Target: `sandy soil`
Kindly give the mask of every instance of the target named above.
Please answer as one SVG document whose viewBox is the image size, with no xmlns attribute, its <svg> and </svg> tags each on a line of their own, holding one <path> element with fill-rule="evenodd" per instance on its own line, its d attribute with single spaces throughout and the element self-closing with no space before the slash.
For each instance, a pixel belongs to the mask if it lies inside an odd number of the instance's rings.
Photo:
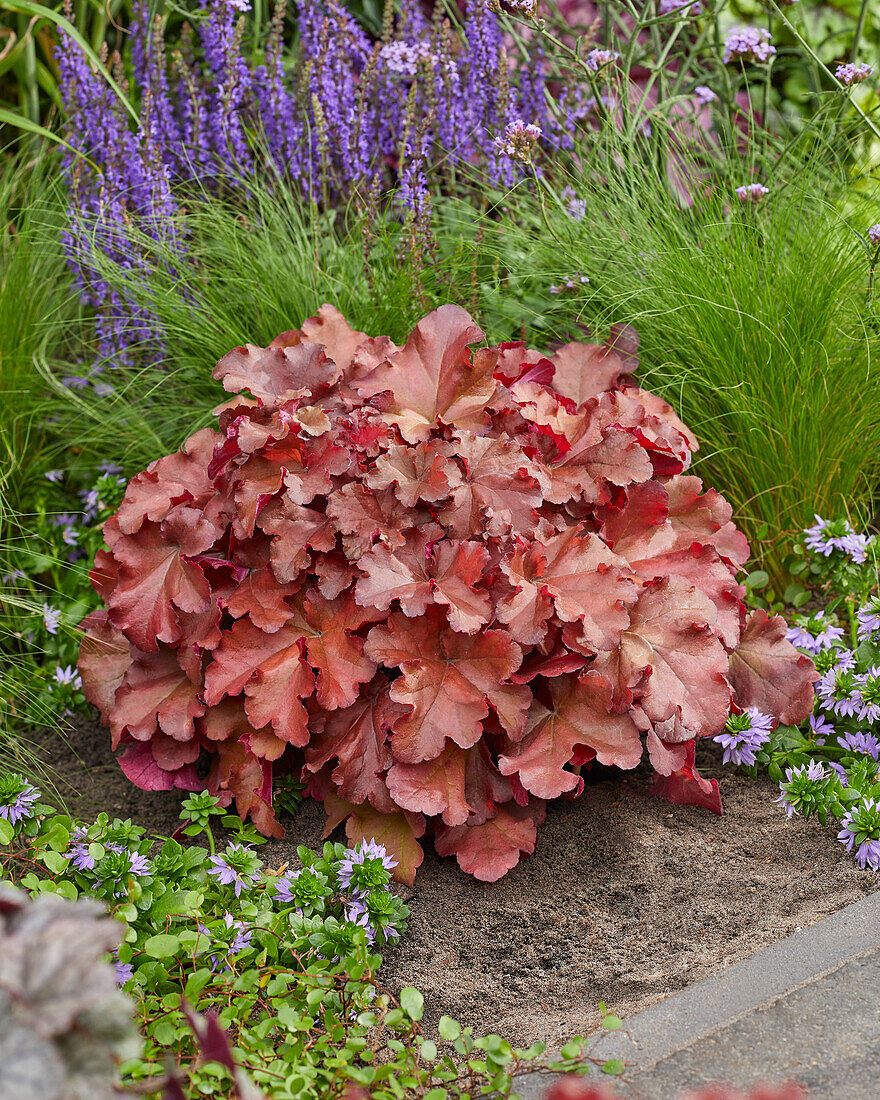
<svg viewBox="0 0 880 1100">
<path fill-rule="evenodd" d="M 551 805 L 534 854 L 496 884 L 482 884 L 461 873 L 454 861 L 438 858 L 430 845 L 412 891 L 400 888 L 412 911 L 409 933 L 398 948 L 388 951 L 380 977 L 391 991 L 413 984 L 425 993 L 428 1026 L 445 1012 L 481 1032 L 496 1031 L 515 1042 L 558 1042 L 591 1029 L 599 1019 L 598 1002 L 625 1016 L 742 958 L 880 887 L 876 874 L 859 870 L 828 828 L 798 818 L 788 823 L 775 801 L 776 785 L 721 767 L 717 745 L 698 746 L 697 763 L 704 775 L 719 777 L 725 813 L 721 818 L 699 808 L 674 806 L 646 795 L 651 776 L 646 769 L 627 774 L 604 769 L 579 800 Z M 102 810 L 167 834 L 176 827 L 179 795 L 143 793 L 130 785 L 113 760 L 106 729 L 81 721 L 62 744 L 56 733 L 42 738 L 43 754 L 63 780 L 59 790 L 72 813 L 89 820 Z M 263 846 L 260 854 L 272 865 L 295 859 L 296 844 L 319 845 L 323 823 L 323 809 L 311 801 L 286 822 L 287 838 Z"/>
</svg>

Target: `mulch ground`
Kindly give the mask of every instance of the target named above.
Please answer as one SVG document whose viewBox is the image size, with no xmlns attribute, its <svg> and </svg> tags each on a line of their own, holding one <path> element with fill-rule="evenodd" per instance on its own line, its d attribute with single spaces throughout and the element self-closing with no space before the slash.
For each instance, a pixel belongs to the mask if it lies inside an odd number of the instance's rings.
<svg viewBox="0 0 880 1100">
<path fill-rule="evenodd" d="M 645 767 L 628 774 L 605 769 L 577 801 L 551 804 L 534 853 L 496 884 L 480 883 L 462 873 L 453 860 L 438 858 L 429 842 L 413 891 L 400 887 L 412 911 L 409 932 L 399 947 L 387 951 L 379 979 L 393 992 L 413 984 L 425 993 L 428 1026 L 445 1012 L 481 1032 L 496 1031 L 515 1042 L 558 1042 L 596 1026 L 599 1001 L 625 1016 L 772 943 L 879 888 L 876 874 L 859 870 L 828 827 L 798 818 L 789 822 L 774 800 L 778 788 L 765 777 L 754 780 L 720 764 L 720 748 L 710 743 L 698 747 L 697 762 L 703 775 L 719 777 L 725 813 L 720 818 L 700 808 L 674 806 L 647 795 L 652 776 Z M 58 778 L 58 792 L 72 814 L 89 821 L 102 810 L 167 835 L 178 825 L 177 806 L 183 794 L 142 792 L 127 782 L 110 753 L 108 730 L 81 720 L 64 738 L 49 730 L 38 739 L 39 750 Z M 271 865 L 296 861 L 295 845 L 319 846 L 324 816 L 321 805 L 307 801 L 294 817 L 283 820 L 288 836 L 263 846 L 261 856 Z"/>
</svg>

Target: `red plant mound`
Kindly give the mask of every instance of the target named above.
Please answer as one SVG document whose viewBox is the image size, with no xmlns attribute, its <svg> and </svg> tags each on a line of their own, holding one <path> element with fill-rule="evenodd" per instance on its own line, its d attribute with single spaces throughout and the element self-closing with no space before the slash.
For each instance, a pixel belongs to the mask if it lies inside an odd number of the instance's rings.
<svg viewBox="0 0 880 1100">
<path fill-rule="evenodd" d="M 395 852 L 408 882 L 423 857 L 418 841 L 430 827 L 438 850 L 477 877 L 492 882 L 533 851 L 546 799 L 579 794 L 588 761 L 633 769 L 647 747 L 661 794 L 721 811 L 716 786 L 694 772 L 694 739 L 719 733 L 732 707 L 756 706 L 787 723 L 803 721 L 811 708 L 814 667 L 785 640 L 784 622 L 756 611 L 746 622 L 735 573 L 749 551 L 724 498 L 684 473 L 697 442 L 666 403 L 633 384 L 635 342 L 630 330 L 618 331 L 612 345 L 568 344 L 549 357 L 516 343 L 470 350 L 484 335 L 463 309 L 448 304 L 421 320 L 403 347 L 352 330 L 332 306 L 266 347 L 235 348 L 214 372 L 237 397 L 221 408 L 218 431 L 206 428 L 132 480 L 117 514 L 109 520 L 91 579 L 107 606 L 88 617 L 79 666 L 88 698 L 100 709 L 128 778 L 146 789 L 207 788 L 230 799 L 267 834 L 282 835 L 272 810 L 273 771 L 303 770 L 309 796 L 325 800 L 329 830 L 345 819 L 350 840 L 374 837 Z"/>
</svg>

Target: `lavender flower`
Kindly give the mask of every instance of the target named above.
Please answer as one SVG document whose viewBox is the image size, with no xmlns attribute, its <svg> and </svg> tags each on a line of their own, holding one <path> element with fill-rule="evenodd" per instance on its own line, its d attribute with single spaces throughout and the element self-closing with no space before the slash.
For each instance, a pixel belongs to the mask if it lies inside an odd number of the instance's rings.
<svg viewBox="0 0 880 1100">
<path fill-rule="evenodd" d="M 724 731 L 712 739 L 724 747 L 723 763 L 754 765 L 755 754 L 769 740 L 774 724 L 774 718 L 761 713 L 757 708 L 752 707 L 747 709 L 741 714 L 730 714 Z"/>
<path fill-rule="evenodd" d="M 52 483 L 59 483 L 63 478 L 64 474 L 61 469 L 52 469 L 44 473 L 45 479 Z"/>
<path fill-rule="evenodd" d="M 838 840 L 850 851 L 857 845 L 856 862 L 863 868 L 880 869 L 880 806 L 874 799 L 866 798 L 845 813 L 841 821 L 841 828 L 838 834 Z"/>
<path fill-rule="evenodd" d="M 880 631 L 880 596 L 870 596 L 866 605 L 857 611 L 858 631 L 858 637 L 863 640 L 871 637 L 875 632 Z"/>
<path fill-rule="evenodd" d="M 858 63 L 849 63 L 838 66 L 835 73 L 836 78 L 847 87 L 867 81 L 873 74 L 874 70 L 872 66 L 866 63 L 860 62 Z"/>
<path fill-rule="evenodd" d="M 385 885 L 389 880 L 388 871 L 397 866 L 397 861 L 387 854 L 383 846 L 373 839 L 368 842 L 362 842 L 356 849 L 347 849 L 339 865 L 338 875 L 340 886 L 344 889 L 349 889 L 358 894 L 364 894 L 377 887 Z"/>
<path fill-rule="evenodd" d="M 828 767 L 839 776 L 841 782 L 844 787 L 848 787 L 848 780 L 846 771 L 843 766 L 836 762 L 830 761 L 828 763 Z"/>
<path fill-rule="evenodd" d="M 763 28 L 748 26 L 740 26 L 732 30 L 725 39 L 723 61 L 727 63 L 734 59 L 759 63 L 767 62 L 776 53 L 776 49 L 771 43 L 771 37 L 769 31 Z"/>
<path fill-rule="evenodd" d="M 114 961 L 115 977 L 118 986 L 122 987 L 133 978 L 134 971 L 132 963 L 123 963 L 119 961 L 118 953 L 118 949 L 113 949 L 112 953 Z"/>
<path fill-rule="evenodd" d="M 837 738 L 838 743 L 843 749 L 857 753 L 871 756 L 875 761 L 880 760 L 880 741 L 872 734 L 861 732 L 848 732 Z"/>
<path fill-rule="evenodd" d="M 243 890 L 251 888 L 254 884 L 254 878 L 262 864 L 253 851 L 242 844 L 232 844 L 227 847 L 223 855 L 216 855 L 209 857 L 213 866 L 208 869 L 208 874 L 214 875 L 221 885 L 233 885 L 236 897 L 240 897 Z"/>
<path fill-rule="evenodd" d="M 62 685 L 69 685 L 76 689 L 81 688 L 82 684 L 80 675 L 73 666 L 67 666 L 63 667 L 58 665 L 53 673 L 53 677 L 57 684 Z"/>
<path fill-rule="evenodd" d="M 97 863 L 89 852 L 88 828 L 84 826 L 77 826 L 71 834 L 70 848 L 64 855 L 75 869 L 82 871 L 93 871 Z"/>
<path fill-rule="evenodd" d="M 809 714 L 809 724 L 810 730 L 818 746 L 824 745 L 827 737 L 834 735 L 835 731 L 835 727 L 822 715 Z"/>
<path fill-rule="evenodd" d="M 856 714 L 859 720 L 866 723 L 872 724 L 880 720 L 880 666 L 873 666 L 857 679 L 857 689 L 859 700 Z M 871 738 L 876 743 L 877 739 Z"/>
<path fill-rule="evenodd" d="M 696 16 L 702 12 L 702 4 L 697 0 L 660 0 L 658 7 L 658 12 L 660 16 L 670 15 L 683 9 L 687 9 L 686 14 Z"/>
<path fill-rule="evenodd" d="M 53 635 L 57 635 L 61 619 L 61 611 L 47 604 L 42 608 L 42 613 L 44 625 L 47 632 Z"/>
<path fill-rule="evenodd" d="M 787 818 L 791 819 L 795 813 L 804 813 L 807 817 L 822 803 L 824 792 L 822 788 L 817 786 L 829 778 L 829 774 L 819 761 L 811 760 L 806 764 L 786 770 L 786 781 L 779 784 L 781 794 L 776 800 L 786 812 Z"/>
<path fill-rule="evenodd" d="M 761 202 L 769 192 L 768 188 L 757 183 L 745 185 L 735 188 L 735 193 L 740 202 L 755 204 Z"/>
<path fill-rule="evenodd" d="M 587 54 L 584 60 L 586 68 L 591 72 L 596 73 L 608 67 L 620 58 L 620 53 L 613 50 L 597 48 L 593 48 Z"/>
<path fill-rule="evenodd" d="M 699 85 L 694 88 L 694 94 L 700 104 L 705 106 L 712 102 L 716 101 L 718 97 L 712 89 L 704 85 Z"/>
<path fill-rule="evenodd" d="M 0 777 L 0 816 L 15 825 L 34 816 L 34 805 L 41 796 L 40 790 L 30 783 L 22 776 L 16 773 L 11 773 Z"/>
<path fill-rule="evenodd" d="M 844 519 L 826 520 L 815 514 L 815 525 L 805 530 L 805 546 L 815 553 L 828 557 L 836 551 L 846 554 L 858 565 L 866 561 L 866 548 L 870 539 L 863 535 L 857 535 L 849 522 Z"/>
<path fill-rule="evenodd" d="M 826 620 L 824 611 L 819 611 L 811 616 L 798 616 L 794 618 L 793 625 L 786 630 L 786 639 L 794 645 L 811 653 L 817 653 L 821 650 L 832 647 L 844 634 L 843 629 L 831 623 Z"/>
<path fill-rule="evenodd" d="M 227 929 L 234 929 L 236 933 L 231 942 L 229 948 L 229 954 L 235 954 L 240 951 L 251 945 L 253 936 L 253 929 L 248 928 L 243 922 L 234 920 L 231 914 L 227 912 L 224 916 L 224 922 L 226 925 Z"/>
<path fill-rule="evenodd" d="M 373 944 L 375 940 L 375 935 L 364 902 L 357 898 L 345 902 L 344 915 L 345 919 L 365 929 L 367 933 L 367 942 Z"/>
<path fill-rule="evenodd" d="M 869 227 L 867 231 L 867 235 L 870 242 L 876 245 L 880 246 L 880 222 Z"/>
</svg>

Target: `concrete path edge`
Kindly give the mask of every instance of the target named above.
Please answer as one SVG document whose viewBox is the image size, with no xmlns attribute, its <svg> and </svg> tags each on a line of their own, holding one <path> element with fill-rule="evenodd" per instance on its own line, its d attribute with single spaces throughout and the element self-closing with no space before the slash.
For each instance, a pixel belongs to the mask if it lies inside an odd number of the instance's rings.
<svg viewBox="0 0 880 1100">
<path fill-rule="evenodd" d="M 818 980 L 880 945 L 880 891 L 869 895 L 742 960 L 667 997 L 625 1020 L 623 1031 L 607 1033 L 596 1039 L 595 1055 L 625 1060 L 640 1075 L 662 1060 L 805 985 Z M 550 1080 L 545 1074 L 531 1073 L 515 1079 L 514 1090 L 525 1100 L 540 1100 Z"/>
</svg>

